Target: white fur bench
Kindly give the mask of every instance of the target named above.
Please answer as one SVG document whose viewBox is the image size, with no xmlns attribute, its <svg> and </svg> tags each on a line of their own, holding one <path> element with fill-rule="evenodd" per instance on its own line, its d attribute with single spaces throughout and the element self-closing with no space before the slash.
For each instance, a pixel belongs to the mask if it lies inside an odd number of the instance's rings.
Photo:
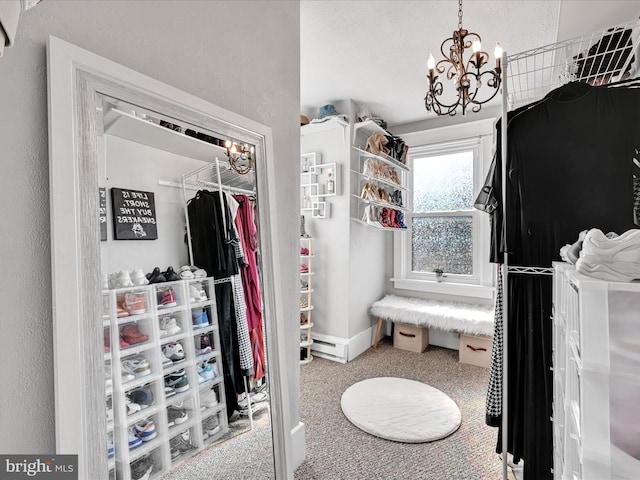
<svg viewBox="0 0 640 480">
<path fill-rule="evenodd" d="M 479 336 L 492 337 L 494 329 L 494 309 L 492 305 L 469 304 L 465 303 L 413 298 L 393 295 L 387 295 L 382 299 L 373 303 L 370 308 L 370 313 L 378 318 L 378 322 L 374 344 L 374 349 L 377 345 L 383 320 L 390 320 L 396 322 L 424 327 L 432 327 L 447 331 L 453 331 L 473 336 Z"/>
</svg>

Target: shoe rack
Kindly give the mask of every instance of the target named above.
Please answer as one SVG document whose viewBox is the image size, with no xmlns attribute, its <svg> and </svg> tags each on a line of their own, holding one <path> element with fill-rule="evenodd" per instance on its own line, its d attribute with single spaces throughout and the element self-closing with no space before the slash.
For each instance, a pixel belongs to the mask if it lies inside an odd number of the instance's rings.
<svg viewBox="0 0 640 480">
<path fill-rule="evenodd" d="M 357 222 L 376 229 L 399 231 L 405 230 L 404 218 L 409 194 L 408 181 L 409 168 L 403 163 L 387 155 L 381 154 L 376 154 L 366 151 L 366 147 L 369 137 L 375 133 L 383 135 L 389 134 L 373 121 L 369 120 L 354 124 L 354 143 L 352 147 L 356 154 L 357 160 L 351 173 L 356 190 L 351 193 L 354 198 L 352 209 L 352 219 Z"/>
<path fill-rule="evenodd" d="M 637 321 L 640 304 L 640 285 L 635 282 L 610 282 L 578 273 L 573 265 L 562 262 L 553 262 L 553 353 L 553 395 L 554 479 L 578 478 L 587 480 L 640 478 L 640 461 L 637 454 L 639 415 L 637 400 L 640 396 L 640 358 L 638 354 L 640 331 Z"/>
<path fill-rule="evenodd" d="M 311 346 L 313 342 L 311 335 L 311 331 L 313 326 L 312 317 L 312 312 L 314 308 L 312 303 L 313 283 L 312 281 L 314 273 L 313 268 L 313 242 L 311 237 L 307 236 L 301 236 L 300 239 L 300 363 L 305 364 L 310 363 L 313 359 L 311 352 Z"/>
<path fill-rule="evenodd" d="M 103 290 L 103 325 L 105 332 L 105 371 L 111 374 L 106 380 L 107 425 L 108 437 L 114 448 L 113 455 L 108 454 L 109 478 L 133 480 L 158 478 L 172 468 L 218 440 L 228 431 L 219 332 L 215 305 L 214 284 L 212 277 Z M 169 406 L 177 407 L 187 413 L 178 419 L 169 417 Z M 163 352 L 180 352 L 175 361 L 167 360 Z M 144 434 L 139 430 L 148 422 L 153 422 L 153 428 Z"/>
</svg>

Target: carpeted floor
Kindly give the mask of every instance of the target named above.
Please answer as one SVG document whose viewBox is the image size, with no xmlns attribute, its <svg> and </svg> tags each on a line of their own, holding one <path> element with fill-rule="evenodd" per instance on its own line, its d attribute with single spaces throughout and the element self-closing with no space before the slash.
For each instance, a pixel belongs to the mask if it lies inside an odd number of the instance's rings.
<svg viewBox="0 0 640 480">
<path fill-rule="evenodd" d="M 252 480 L 271 480 L 275 478 L 272 450 L 272 441 L 269 408 L 262 408 L 254 414 L 254 429 L 250 430 L 248 418 L 242 418 L 230 424 L 229 432 L 215 444 L 183 463 L 167 474 L 163 476 L 161 480 L 228 480 L 234 478 Z"/>
<path fill-rule="evenodd" d="M 294 471 L 296 480 L 501 480 L 501 462 L 495 452 L 497 430 L 484 424 L 485 397 L 488 369 L 458 364 L 458 351 L 430 346 L 422 355 L 393 348 L 387 338 L 375 349 L 370 349 L 350 363 L 342 364 L 319 358 L 301 368 L 301 419 L 306 425 L 306 460 Z M 348 387 L 362 380 L 381 376 L 401 377 L 425 383 L 443 391 L 458 404 L 462 414 L 462 423 L 458 430 L 444 439 L 430 443 L 408 444 L 381 439 L 362 431 L 347 420 L 340 407 L 341 396 Z M 273 480 L 274 476 L 271 460 L 271 432 L 267 410 L 257 417 L 254 430 L 240 435 L 202 452 L 165 476 L 162 480 L 225 480 L 232 478 L 251 480 Z M 241 431 L 248 426 L 237 424 Z"/>
<path fill-rule="evenodd" d="M 495 453 L 497 430 L 484 424 L 486 390 L 488 370 L 484 368 L 458 364 L 458 351 L 430 346 L 421 354 L 394 349 L 388 338 L 380 343 L 377 349 L 370 349 L 351 362 L 342 364 L 319 358 L 307 365 L 301 366 L 301 419 L 306 427 L 306 461 L 296 469 L 295 480 L 488 480 L 501 478 L 501 461 Z M 352 425 L 341 412 L 340 401 L 343 392 L 351 385 L 364 379 L 381 376 L 401 377 L 425 383 L 443 391 L 457 403 L 462 413 L 461 427 L 450 436 L 436 442 L 416 444 L 398 443 L 373 436 Z"/>
</svg>

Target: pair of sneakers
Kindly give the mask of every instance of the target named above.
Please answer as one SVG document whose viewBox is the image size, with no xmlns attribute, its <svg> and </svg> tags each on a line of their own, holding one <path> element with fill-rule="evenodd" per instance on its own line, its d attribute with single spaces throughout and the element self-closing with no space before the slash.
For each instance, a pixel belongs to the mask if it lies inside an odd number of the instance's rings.
<svg viewBox="0 0 640 480">
<path fill-rule="evenodd" d="M 205 410 L 205 409 L 214 407 L 218 404 L 218 400 L 216 392 L 213 388 L 206 388 L 200 392 L 200 400 L 201 410 Z"/>
<path fill-rule="evenodd" d="M 146 385 L 135 389 L 127 393 L 126 398 L 127 415 L 131 415 L 151 406 L 155 402 L 150 385 Z"/>
<path fill-rule="evenodd" d="M 144 419 L 135 424 L 133 428 L 134 428 L 135 436 L 144 442 L 150 441 L 156 437 L 157 433 L 154 422 L 148 419 Z"/>
<path fill-rule="evenodd" d="M 130 272 L 125 270 L 112 273 L 107 277 L 103 274 L 102 279 L 102 286 L 105 287 L 105 276 L 106 278 L 108 288 L 114 289 L 148 285 L 149 281 L 143 272 L 141 268 L 136 268 Z"/>
<path fill-rule="evenodd" d="M 157 304 L 159 309 L 168 308 L 177 306 L 176 296 L 174 291 L 171 287 L 167 287 L 158 290 L 157 295 Z"/>
<path fill-rule="evenodd" d="M 184 454 L 192 450 L 197 449 L 195 445 L 191 443 L 191 435 L 189 430 L 185 430 L 169 440 L 170 447 L 170 453 L 172 462 L 176 460 Z"/>
<path fill-rule="evenodd" d="M 125 358 L 121 363 L 123 372 L 127 374 L 132 375 L 136 378 L 140 378 L 149 375 L 151 372 L 150 363 L 144 356 L 140 355 L 136 355 Z"/>
<path fill-rule="evenodd" d="M 220 426 L 220 422 L 217 415 L 212 415 L 204 420 L 202 423 L 203 437 L 206 441 L 207 438 L 215 436 L 219 432 L 221 428 Z"/>
<path fill-rule="evenodd" d="M 209 299 L 205 290 L 201 284 L 199 282 L 189 285 L 190 297 L 192 303 L 203 302 L 208 301 Z"/>
<path fill-rule="evenodd" d="M 162 317 L 160 320 L 160 338 L 164 337 L 171 336 L 175 335 L 181 332 L 181 328 L 174 317 Z"/>
<path fill-rule="evenodd" d="M 112 368 L 110 364 L 105 364 L 105 383 L 108 388 L 113 386 L 112 378 L 113 380 L 112 372 Z M 135 375 L 126 371 L 123 368 L 121 371 L 121 381 L 123 384 L 130 381 L 136 379 Z"/>
<path fill-rule="evenodd" d="M 189 418 L 189 416 L 186 408 L 184 408 L 182 402 L 176 404 L 171 404 L 167 406 L 168 427 L 172 427 L 186 422 Z"/>
<path fill-rule="evenodd" d="M 148 341 L 148 336 L 141 332 L 137 324 L 131 323 L 123 326 L 120 330 L 120 336 L 127 344 L 132 345 L 142 343 Z"/>
<path fill-rule="evenodd" d="M 147 454 L 136 460 L 130 464 L 130 471 L 132 480 L 149 480 L 155 466 L 151 455 Z"/>
<path fill-rule="evenodd" d="M 585 235 L 576 265 L 576 270 L 585 275 L 608 281 L 621 282 L 630 282 L 634 280 L 640 280 L 640 229 L 631 229 L 620 235 L 612 232 L 605 235 L 601 230 L 593 228 L 587 231 Z"/>
<path fill-rule="evenodd" d="M 179 393 L 185 392 L 189 389 L 189 385 L 187 375 L 184 369 L 180 369 L 174 372 L 173 372 L 165 377 L 165 386 L 171 388 L 174 392 Z"/>
<path fill-rule="evenodd" d="M 199 383 L 204 383 L 213 380 L 216 376 L 217 367 L 214 370 L 214 364 L 207 362 L 202 362 L 198 364 L 197 370 Z"/>
<path fill-rule="evenodd" d="M 196 356 L 206 355 L 212 352 L 211 341 L 209 334 L 201 334 L 199 341 L 199 346 L 198 344 L 198 340 L 196 340 L 196 344 L 195 349 Z"/>
<path fill-rule="evenodd" d="M 121 303 L 119 304 L 120 308 L 124 309 L 131 315 L 137 315 L 142 314 L 146 312 L 146 300 L 144 292 L 138 291 L 139 292 L 134 291 L 125 293 Z"/>
<path fill-rule="evenodd" d="M 185 360 L 185 352 L 183 347 L 180 342 L 172 342 L 167 344 L 162 347 L 162 354 L 173 363 L 177 363 L 181 362 Z"/>
<path fill-rule="evenodd" d="M 150 284 L 177 281 L 181 280 L 181 277 L 174 271 L 173 267 L 169 266 L 166 271 L 162 272 L 159 267 L 155 267 L 152 272 L 146 274 L 146 278 Z"/>
<path fill-rule="evenodd" d="M 204 309 L 197 309 L 192 312 L 192 318 L 193 328 L 196 329 L 205 328 L 209 326 L 209 321 L 207 311 Z"/>
<path fill-rule="evenodd" d="M 206 278 L 207 272 L 203 269 L 193 266 L 186 265 L 179 268 L 178 273 L 181 279 L 186 280 L 190 280 L 196 278 Z"/>
</svg>

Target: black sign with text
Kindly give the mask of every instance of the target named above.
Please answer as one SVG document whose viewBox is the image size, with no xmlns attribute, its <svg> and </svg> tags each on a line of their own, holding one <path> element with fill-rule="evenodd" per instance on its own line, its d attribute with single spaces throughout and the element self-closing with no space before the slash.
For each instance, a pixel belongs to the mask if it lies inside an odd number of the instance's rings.
<svg viewBox="0 0 640 480">
<path fill-rule="evenodd" d="M 103 187 L 99 187 L 99 213 L 100 229 L 100 233 L 101 241 L 107 241 L 107 222 L 106 189 Z"/>
<path fill-rule="evenodd" d="M 153 240 L 157 239 L 157 231 L 154 193 L 141 191 L 117 188 L 112 188 L 111 191 L 114 233 L 114 239 L 119 240 Z"/>
</svg>

